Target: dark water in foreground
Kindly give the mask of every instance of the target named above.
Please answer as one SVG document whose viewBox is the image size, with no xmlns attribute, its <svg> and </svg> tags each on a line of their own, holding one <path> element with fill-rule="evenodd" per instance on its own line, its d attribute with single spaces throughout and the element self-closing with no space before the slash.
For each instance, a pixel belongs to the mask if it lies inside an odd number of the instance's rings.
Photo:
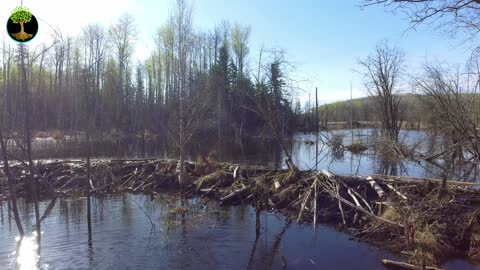
<svg viewBox="0 0 480 270">
<path fill-rule="evenodd" d="M 325 225 L 320 225 L 314 230 L 311 225 L 289 224 L 281 214 L 261 213 L 261 233 L 257 240 L 255 236 L 255 212 L 250 206 L 220 207 L 217 203 L 198 200 L 182 200 L 178 194 L 157 195 L 154 199 L 143 195 L 122 194 L 93 200 L 92 220 L 93 226 L 93 239 L 91 247 L 88 242 L 86 219 L 86 202 L 85 198 L 73 199 L 58 199 L 50 213 L 42 223 L 42 241 L 40 255 L 36 260 L 36 245 L 31 232 L 34 218 L 32 205 L 20 202 L 21 216 L 29 236 L 18 247 L 17 232 L 13 219 L 9 219 L 5 202 L 1 207 L 0 218 L 0 269 L 282 269 L 285 261 L 287 265 L 286 269 L 384 269 L 380 263 L 383 258 L 395 259 L 395 256 L 364 243 L 349 240 L 349 236 Z M 445 269 L 480 269 L 461 261 L 453 261 L 445 265 Z M 43 202 L 41 214 L 47 206 L 49 202 Z"/>
</svg>

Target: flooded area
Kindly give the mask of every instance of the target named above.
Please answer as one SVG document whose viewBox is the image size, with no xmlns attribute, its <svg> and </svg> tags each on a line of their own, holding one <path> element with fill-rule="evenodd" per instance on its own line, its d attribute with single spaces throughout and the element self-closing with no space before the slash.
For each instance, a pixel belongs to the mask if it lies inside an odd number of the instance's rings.
<svg viewBox="0 0 480 270">
<path fill-rule="evenodd" d="M 480 166 L 474 163 L 448 164 L 441 159 L 430 163 L 421 159 L 392 162 L 387 161 L 370 149 L 365 152 L 354 154 L 349 151 L 333 151 L 327 141 L 334 136 L 340 136 L 343 140 L 343 145 L 347 146 L 354 142 L 360 142 L 366 145 L 372 145 L 378 137 L 374 129 L 354 129 L 352 130 L 343 130 L 321 131 L 318 135 L 314 133 L 296 133 L 289 139 L 285 141 L 287 148 L 290 152 L 294 163 L 302 170 L 320 169 L 327 169 L 337 174 L 376 174 L 397 175 L 418 177 L 441 178 L 447 173 L 449 179 L 473 182 L 479 182 Z M 224 145 L 220 150 L 214 142 L 191 143 L 189 160 L 195 160 L 199 152 L 205 156 L 214 151 L 216 156 L 221 161 L 252 165 L 259 165 L 277 168 L 286 168 L 285 161 L 286 156 L 276 142 L 262 139 L 244 139 L 243 144 L 231 143 Z M 161 142 L 146 142 L 130 141 L 115 142 L 99 141 L 93 142 L 92 155 L 98 158 L 134 158 L 138 157 L 159 158 L 178 158 L 175 149 L 171 149 Z M 37 158 L 77 158 L 86 156 L 85 145 L 79 142 L 71 141 L 64 142 L 47 139 L 35 139 L 35 154 Z M 439 153 L 443 148 L 441 136 L 422 131 L 412 130 L 402 130 L 400 134 L 400 140 L 404 145 L 415 148 L 418 153 L 426 154 L 431 153 Z"/>
<path fill-rule="evenodd" d="M 327 145 L 320 142 L 318 147 L 314 144 L 306 144 L 305 141 L 316 141 L 316 135 L 312 133 L 299 133 L 294 136 L 291 150 L 294 163 L 303 169 L 327 169 L 337 174 L 357 174 L 364 175 L 373 174 L 396 175 L 417 177 L 442 178 L 446 173 L 448 179 L 480 183 L 480 165 L 472 163 L 454 164 L 449 164 L 442 160 L 438 160 L 435 162 L 428 162 L 420 158 L 416 160 L 409 160 L 407 159 L 396 162 L 390 162 L 385 160 L 374 151 L 368 150 L 363 153 L 357 154 L 347 151 L 336 153 Z M 416 147 L 416 152 L 425 154 L 442 152 L 442 137 L 424 131 L 408 130 L 402 130 L 400 138 L 403 144 L 410 147 Z M 374 130 L 372 129 L 353 130 L 353 135 L 351 130 L 338 130 L 330 132 L 324 136 L 331 136 L 339 134 L 343 137 L 343 145 L 350 145 L 353 138 L 353 142 L 361 142 L 367 145 L 372 144 L 375 139 Z"/>
<path fill-rule="evenodd" d="M 46 214 L 42 223 L 42 243 L 38 247 L 32 235 L 34 218 L 32 205 L 20 200 L 21 217 L 29 234 L 19 245 L 14 219 L 9 217 L 6 203 L 1 204 L 0 253 L 0 269 L 221 269 L 285 269 L 305 269 L 382 269 L 381 260 L 385 258 L 395 259 L 396 257 L 373 246 L 353 240 L 346 234 L 336 231 L 332 226 L 318 225 L 315 230 L 311 225 L 299 225 L 288 221 L 280 214 L 262 212 L 260 217 L 261 229 L 259 237 L 255 235 L 255 212 L 251 206 L 221 207 L 215 202 L 196 199 L 184 200 L 177 194 L 161 194 L 154 197 L 124 193 L 93 200 L 92 216 L 93 238 L 89 244 L 86 220 L 86 198 L 58 199 Z M 445 269 L 479 269 L 461 261 L 452 261 L 445 265 Z M 41 206 L 41 214 L 46 209 L 52 202 L 43 202 Z"/>
</svg>

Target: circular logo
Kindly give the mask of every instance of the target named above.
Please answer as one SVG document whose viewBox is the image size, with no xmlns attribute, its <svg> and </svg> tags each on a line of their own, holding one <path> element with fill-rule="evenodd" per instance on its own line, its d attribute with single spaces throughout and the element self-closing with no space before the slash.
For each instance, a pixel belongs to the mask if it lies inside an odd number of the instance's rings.
<svg viewBox="0 0 480 270">
<path fill-rule="evenodd" d="M 36 35 L 38 31 L 38 22 L 35 17 L 29 10 L 28 8 L 24 7 L 16 7 L 12 12 L 7 22 L 7 32 L 11 38 L 18 42 L 24 43 L 29 41 L 33 39 Z"/>
</svg>

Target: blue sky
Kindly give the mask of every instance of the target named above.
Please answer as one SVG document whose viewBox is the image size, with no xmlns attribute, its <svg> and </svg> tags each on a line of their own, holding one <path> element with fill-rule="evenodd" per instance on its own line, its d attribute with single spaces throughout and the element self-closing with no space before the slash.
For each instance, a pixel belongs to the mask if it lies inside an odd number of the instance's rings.
<svg viewBox="0 0 480 270">
<path fill-rule="evenodd" d="M 469 46 L 458 39 L 452 39 L 443 35 L 429 26 L 421 27 L 414 31 L 409 29 L 408 21 L 400 14 L 395 15 L 387 11 L 382 7 L 372 7 L 361 9 L 358 1 L 352 0 L 332 1 L 306 0 L 302 1 L 282 0 L 243 1 L 239 0 L 222 1 L 218 0 L 203 0 L 195 2 L 194 11 L 196 25 L 206 30 L 222 19 L 252 25 L 251 45 L 252 49 L 251 56 L 256 56 L 263 43 L 265 47 L 277 47 L 286 49 L 288 58 L 298 66 L 294 77 L 305 82 L 300 85 L 307 91 L 303 95 L 304 101 L 309 91 L 313 95 L 313 89 L 318 86 L 320 102 L 348 99 L 350 95 L 350 80 L 353 86 L 353 97 L 365 96 L 360 76 L 355 71 L 357 59 L 366 57 L 374 48 L 377 43 L 386 40 L 404 50 L 409 71 L 419 71 L 425 61 L 439 61 L 462 66 L 468 56 Z"/>
<path fill-rule="evenodd" d="M 359 8 L 360 0 L 327 1 L 323 0 L 192 0 L 193 8 L 193 22 L 196 30 L 210 30 L 223 20 L 252 26 L 250 41 L 250 57 L 252 65 L 256 62 L 260 48 L 281 48 L 287 52 L 287 59 L 296 65 L 296 71 L 289 76 L 300 82 L 299 86 L 305 90 L 298 92 L 304 102 L 308 97 L 308 93 L 313 94 L 316 86 L 319 90 L 320 103 L 350 98 L 350 81 L 353 86 L 353 97 L 365 96 L 360 76 L 353 71 L 359 58 L 365 58 L 374 48 L 377 43 L 386 40 L 404 50 L 410 73 L 419 72 L 422 64 L 426 61 L 437 61 L 463 66 L 473 45 L 463 43 L 461 35 L 454 39 L 444 36 L 429 26 L 419 27 L 416 31 L 408 30 L 409 24 L 401 14 L 393 14 L 380 7 Z M 23 0 L 24 3 L 40 21 L 40 30 L 36 40 L 31 42 L 31 47 L 51 38 L 48 26 L 42 20 L 53 26 L 60 28 L 65 35 L 77 35 L 83 26 L 89 23 L 100 23 L 107 26 L 115 22 L 122 13 L 129 12 L 135 17 L 139 32 L 136 57 L 141 59 L 146 57 L 153 46 L 153 34 L 158 27 L 165 22 L 173 5 L 173 0 L 90 0 L 76 1 L 54 0 Z M 7 20 L 10 11 L 21 1 L 0 1 L 0 16 Z"/>
</svg>

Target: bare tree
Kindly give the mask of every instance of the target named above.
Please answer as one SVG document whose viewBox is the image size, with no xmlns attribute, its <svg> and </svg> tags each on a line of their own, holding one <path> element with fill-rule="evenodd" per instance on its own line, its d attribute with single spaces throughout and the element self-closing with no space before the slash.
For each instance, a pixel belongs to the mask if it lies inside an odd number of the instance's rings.
<svg viewBox="0 0 480 270">
<path fill-rule="evenodd" d="M 463 150 L 469 153 L 471 158 L 480 159 L 480 143 L 479 124 L 477 120 L 479 114 L 478 107 L 479 102 L 477 93 L 479 84 L 478 75 L 473 77 L 475 81 L 472 87 L 467 78 L 458 72 L 452 74 L 440 66 L 430 65 L 426 65 L 424 78 L 416 80 L 416 84 L 419 91 L 418 97 L 424 107 L 427 117 L 428 123 L 435 129 L 442 131 L 449 145 L 442 154 L 452 153 L 452 157 L 463 158 Z"/>
<path fill-rule="evenodd" d="M 93 112 L 92 97 L 93 95 L 91 90 L 94 80 L 89 81 L 89 77 L 93 77 L 88 71 L 92 66 L 87 66 L 82 73 L 82 85 L 84 97 L 84 124 L 84 128 L 86 136 L 86 145 L 87 149 L 86 164 L 88 188 L 87 193 L 87 219 L 88 237 L 89 245 L 93 244 L 92 243 L 92 235 L 91 212 L 91 194 L 94 189 L 94 186 L 91 175 L 91 142 L 90 138 L 93 124 L 95 116 Z"/>
<path fill-rule="evenodd" d="M 32 106 L 29 89 L 28 88 L 27 71 L 25 63 L 26 54 L 27 49 L 24 44 L 19 44 L 19 56 L 20 60 L 19 67 L 21 75 L 21 87 L 23 95 L 24 101 L 25 110 L 24 115 L 25 115 L 24 128 L 24 142 L 26 146 L 26 160 L 28 161 L 29 179 L 30 188 L 31 194 L 34 204 L 36 226 L 36 233 L 37 241 L 40 242 L 41 236 L 41 229 L 39 208 L 38 201 L 38 187 L 39 189 L 38 181 L 35 177 L 35 166 L 32 157 L 32 151 L 31 142 L 32 138 L 31 133 L 31 108 Z"/>
<path fill-rule="evenodd" d="M 129 104 L 131 100 L 129 89 L 126 85 L 128 83 L 126 78 L 129 65 L 134 49 L 134 42 L 137 36 L 136 29 L 133 17 L 127 13 L 125 13 L 120 18 L 117 24 L 111 27 L 110 32 L 111 40 L 114 46 L 117 59 L 119 64 L 118 71 L 117 89 L 119 89 L 115 96 L 116 102 L 116 122 L 120 121 L 122 108 L 127 116 L 129 113 Z"/>
<path fill-rule="evenodd" d="M 401 110 L 401 98 L 398 87 L 404 68 L 404 53 L 397 48 L 391 47 L 386 43 L 377 45 L 375 51 L 364 60 L 360 60 L 358 64 L 360 68 L 359 72 L 364 76 L 366 90 L 373 101 L 378 113 L 380 114 L 382 134 L 394 141 L 398 143 L 398 138 L 403 118 L 403 113 Z"/>
<path fill-rule="evenodd" d="M 428 23 L 433 24 L 439 28 L 454 34 L 461 30 L 469 34 L 473 39 L 480 31 L 480 13 L 478 12 L 480 8 L 480 0 L 363 0 L 362 6 L 383 5 L 393 11 L 401 11 L 406 14 L 410 21 L 412 28 L 414 28 L 420 24 Z"/>
<path fill-rule="evenodd" d="M 100 90 L 99 85 L 100 68 L 103 61 L 105 47 L 104 45 L 105 41 L 102 28 L 98 25 L 88 25 L 83 31 L 83 40 L 85 62 L 84 63 L 84 68 L 81 73 L 78 83 L 80 84 L 83 91 L 83 98 L 84 102 L 83 106 L 83 129 L 85 129 L 87 154 L 86 157 L 86 164 L 88 188 L 87 193 L 87 220 L 88 236 L 89 246 L 92 242 L 91 205 L 91 195 L 94 189 L 95 189 L 91 174 L 91 141 L 92 131 L 95 126 L 96 112 L 96 96 Z"/>
<path fill-rule="evenodd" d="M 57 119 L 57 127 L 60 131 L 64 132 L 64 125 L 63 121 L 64 119 L 63 115 L 65 110 L 64 111 L 64 106 L 65 102 L 63 97 L 66 96 L 63 90 L 63 68 L 65 60 L 65 53 L 66 45 L 62 37 L 60 36 L 60 42 L 56 43 L 54 50 L 55 77 L 55 85 L 58 108 L 56 119 Z"/>
<path fill-rule="evenodd" d="M 95 24 L 91 24 L 86 26 L 83 30 L 83 34 L 82 41 L 84 48 L 85 65 L 88 69 L 89 79 L 90 83 L 88 86 L 94 90 L 91 94 L 94 96 L 101 97 L 100 93 L 101 89 L 101 75 L 106 55 L 107 39 L 105 36 L 105 29 L 101 25 Z M 103 123 L 105 123 L 104 114 L 98 112 L 97 110 L 104 110 L 103 106 L 99 109 L 97 108 L 97 104 L 101 102 L 100 100 L 94 103 L 90 109 L 94 111 L 94 116 L 98 113 L 100 114 Z"/>
<path fill-rule="evenodd" d="M 178 122 L 179 126 L 178 135 L 179 157 L 179 184 L 184 185 L 183 177 L 184 171 L 185 148 L 188 142 L 188 136 L 186 128 L 187 122 L 187 116 L 185 113 L 185 104 L 187 95 L 188 65 L 189 50 L 192 27 L 191 8 L 186 0 L 176 0 L 176 9 L 175 14 L 172 18 L 174 29 L 175 50 L 177 54 L 178 60 L 177 72 L 179 80 L 179 109 Z"/>
</svg>

